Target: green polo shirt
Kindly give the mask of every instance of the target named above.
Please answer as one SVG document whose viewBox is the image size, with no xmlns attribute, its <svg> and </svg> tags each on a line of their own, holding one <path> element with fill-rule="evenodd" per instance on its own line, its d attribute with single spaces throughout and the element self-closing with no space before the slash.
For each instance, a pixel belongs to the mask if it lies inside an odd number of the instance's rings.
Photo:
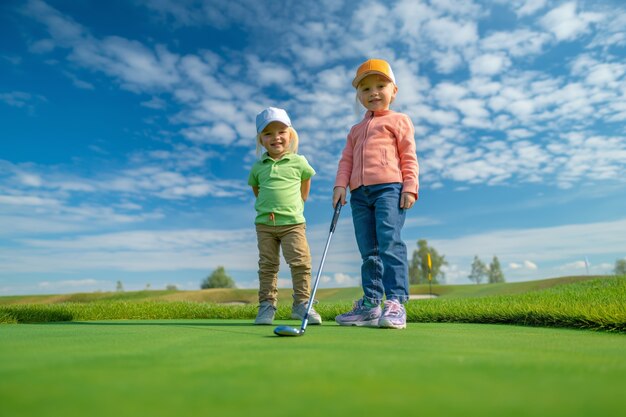
<svg viewBox="0 0 626 417">
<path fill-rule="evenodd" d="M 288 153 L 278 160 L 273 159 L 265 152 L 261 159 L 254 164 L 249 175 L 248 184 L 253 187 L 258 187 L 259 191 L 255 206 L 257 213 L 255 224 L 277 225 L 287 225 L 305 223 L 304 212 L 304 203 L 301 196 L 301 183 L 315 175 L 315 171 L 309 164 L 305 157 L 297 154 Z M 274 222 L 270 217 L 270 213 L 274 213 Z"/>
</svg>

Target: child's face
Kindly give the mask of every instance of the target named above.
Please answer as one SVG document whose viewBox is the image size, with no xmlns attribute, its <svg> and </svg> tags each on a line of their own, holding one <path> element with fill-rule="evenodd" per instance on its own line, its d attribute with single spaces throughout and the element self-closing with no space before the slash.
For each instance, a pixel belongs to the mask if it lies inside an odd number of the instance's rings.
<svg viewBox="0 0 626 417">
<path fill-rule="evenodd" d="M 290 132 L 287 125 L 280 122 L 275 121 L 268 124 L 263 130 L 260 135 L 261 143 L 268 153 L 271 158 L 276 159 L 281 157 L 289 150 L 290 136 Z"/>
<path fill-rule="evenodd" d="M 384 110 L 388 110 L 390 105 L 394 101 L 397 91 L 397 86 L 385 77 L 377 74 L 371 74 L 364 78 L 359 84 L 357 88 L 357 96 L 362 105 L 367 109 L 371 111 Z"/>
</svg>

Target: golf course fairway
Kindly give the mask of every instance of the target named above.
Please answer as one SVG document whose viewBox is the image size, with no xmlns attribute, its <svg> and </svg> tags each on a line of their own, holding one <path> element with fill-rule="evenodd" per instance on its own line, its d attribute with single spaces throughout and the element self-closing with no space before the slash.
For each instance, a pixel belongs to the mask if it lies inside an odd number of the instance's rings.
<svg viewBox="0 0 626 417">
<path fill-rule="evenodd" d="M 626 407 L 626 335 L 576 330 L 494 325 L 460 324 L 411 324 L 403 331 L 363 328 L 344 328 L 331 323 L 308 327 L 305 336 L 288 338 L 274 336 L 272 326 L 252 326 L 249 320 L 162 320 L 154 321 L 115 321 L 1 325 L 0 330 L 0 415 L 5 416 L 214 416 L 363 416 L 367 415 L 484 416 L 622 416 Z M 295 321 L 275 321 L 275 325 L 300 325 Z"/>
</svg>

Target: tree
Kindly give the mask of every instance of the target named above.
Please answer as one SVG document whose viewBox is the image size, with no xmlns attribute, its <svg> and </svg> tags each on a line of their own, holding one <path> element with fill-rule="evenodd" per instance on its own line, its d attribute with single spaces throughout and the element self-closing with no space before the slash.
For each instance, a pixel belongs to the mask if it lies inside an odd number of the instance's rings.
<svg viewBox="0 0 626 417">
<path fill-rule="evenodd" d="M 116 284 L 116 291 L 119 292 L 123 292 L 124 290 L 122 282 L 118 280 Z"/>
<path fill-rule="evenodd" d="M 493 259 L 488 269 L 488 283 L 501 283 L 505 282 L 504 274 L 501 269 L 500 263 L 496 255 L 494 255 Z"/>
<path fill-rule="evenodd" d="M 616 260 L 614 271 L 615 276 L 616 275 L 626 275 L 626 258 L 622 259 L 620 259 Z"/>
<path fill-rule="evenodd" d="M 487 274 L 487 268 L 483 262 L 479 259 L 477 255 L 474 258 L 471 268 L 471 272 L 468 277 L 472 282 L 473 280 L 476 284 L 480 284 Z"/>
<path fill-rule="evenodd" d="M 224 266 L 218 266 L 209 276 L 202 281 L 201 286 L 202 289 L 215 288 L 236 288 L 235 282 L 225 271 Z"/>
<path fill-rule="evenodd" d="M 445 273 L 441 268 L 449 263 L 445 260 L 445 256 L 439 254 L 436 249 L 429 247 L 426 240 L 422 239 L 417 242 L 418 249 L 413 252 L 409 267 L 409 273 L 410 283 L 413 284 L 428 283 L 428 260 L 427 255 L 430 253 L 432 269 L 431 273 L 432 279 L 432 283 L 437 284 L 439 283 L 438 278 L 445 279 Z"/>
</svg>

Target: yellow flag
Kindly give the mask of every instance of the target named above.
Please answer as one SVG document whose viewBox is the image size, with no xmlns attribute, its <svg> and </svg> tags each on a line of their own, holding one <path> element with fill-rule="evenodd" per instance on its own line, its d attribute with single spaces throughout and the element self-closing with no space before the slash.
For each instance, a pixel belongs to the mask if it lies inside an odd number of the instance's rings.
<svg viewBox="0 0 626 417">
<path fill-rule="evenodd" d="M 430 253 L 427 253 L 428 271 L 428 278 L 430 282 L 432 279 L 432 263 Z"/>
</svg>

